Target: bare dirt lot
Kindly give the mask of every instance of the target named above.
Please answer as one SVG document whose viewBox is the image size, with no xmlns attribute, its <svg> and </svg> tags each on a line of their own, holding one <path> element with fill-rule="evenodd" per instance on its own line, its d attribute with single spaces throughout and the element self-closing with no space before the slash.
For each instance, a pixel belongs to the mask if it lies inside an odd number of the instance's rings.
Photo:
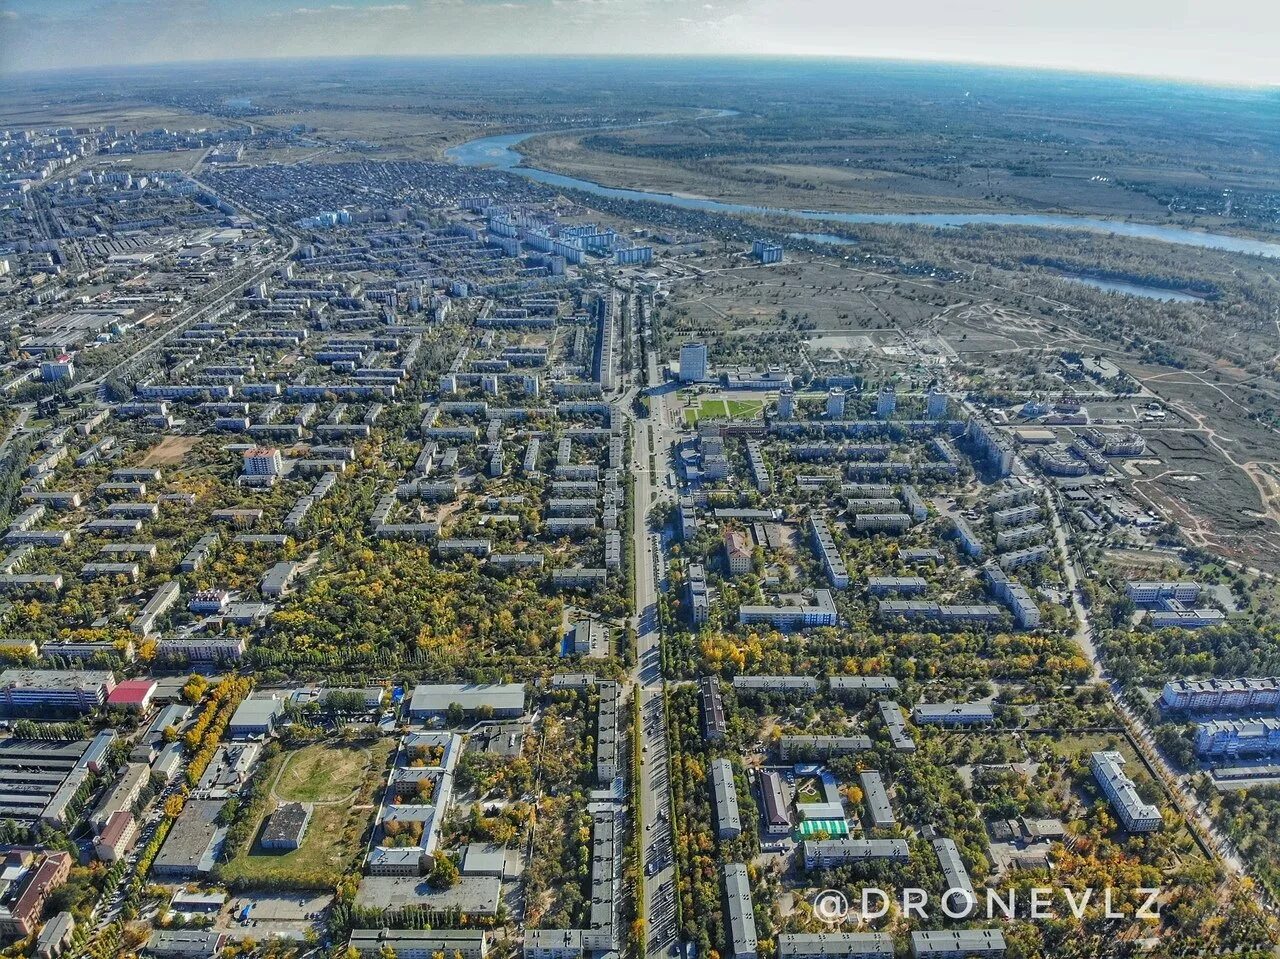
<svg viewBox="0 0 1280 959">
<path fill-rule="evenodd" d="M 172 466 L 181 463 L 187 455 L 200 441 L 200 437 L 168 436 L 146 453 L 140 464 L 144 467 Z"/>
</svg>

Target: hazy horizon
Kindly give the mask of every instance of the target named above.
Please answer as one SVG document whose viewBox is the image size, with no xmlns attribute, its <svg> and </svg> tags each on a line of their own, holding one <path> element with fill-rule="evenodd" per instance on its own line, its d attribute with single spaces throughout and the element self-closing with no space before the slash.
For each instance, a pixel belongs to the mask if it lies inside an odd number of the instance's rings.
<svg viewBox="0 0 1280 959">
<path fill-rule="evenodd" d="M 1057 3 L 992 0 L 979 8 L 936 0 L 919 0 L 905 16 L 900 8 L 836 0 L 417 0 L 322 3 L 275 0 L 0 0 L 0 71 L 16 73 L 79 68 L 142 66 L 235 60 L 469 56 L 753 56 L 896 61 L 1052 70 L 1265 88 L 1280 85 L 1280 62 L 1273 56 L 1273 38 L 1280 33 L 1280 6 L 1244 0 L 1168 3 L 1157 0 L 1086 0 L 1068 7 Z"/>
</svg>

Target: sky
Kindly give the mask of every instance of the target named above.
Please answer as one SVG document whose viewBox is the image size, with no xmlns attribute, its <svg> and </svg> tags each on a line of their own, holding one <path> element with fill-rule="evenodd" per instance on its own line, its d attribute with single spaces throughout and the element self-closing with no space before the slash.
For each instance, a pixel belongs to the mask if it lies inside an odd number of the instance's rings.
<svg viewBox="0 0 1280 959">
<path fill-rule="evenodd" d="M 346 0 L 330 3 L 319 0 L 0 0 L 0 72 L 85 66 L 272 57 L 473 54 L 699 54 L 845 56 L 993 64 L 1159 76 L 1233 85 L 1280 86 L 1280 3 L 1275 0 L 755 0 Z"/>
</svg>

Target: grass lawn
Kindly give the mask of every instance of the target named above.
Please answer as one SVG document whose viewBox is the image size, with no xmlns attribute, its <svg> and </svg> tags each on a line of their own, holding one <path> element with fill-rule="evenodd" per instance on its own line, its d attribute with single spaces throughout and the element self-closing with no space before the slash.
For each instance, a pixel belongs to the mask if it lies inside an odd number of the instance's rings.
<svg viewBox="0 0 1280 959">
<path fill-rule="evenodd" d="M 683 413 L 687 425 L 695 425 L 700 418 L 717 419 L 754 419 L 762 415 L 765 404 L 764 400 L 750 399 L 746 400 L 738 399 L 708 398 L 702 400 L 699 406 L 686 408 Z"/>
<path fill-rule="evenodd" d="M 363 750 L 327 744 L 315 744 L 285 755 L 283 767 L 275 786 L 275 794 L 281 801 L 323 802 L 344 799 L 360 785 L 362 775 L 368 764 L 368 754 Z"/>
<path fill-rule="evenodd" d="M 275 784 L 274 796 L 256 816 L 248 848 L 238 850 L 232 859 L 219 867 L 219 879 L 226 884 L 261 888 L 285 879 L 317 888 L 330 888 L 350 868 L 361 851 L 365 830 L 375 811 L 374 795 L 383 778 L 385 763 L 395 743 L 389 738 L 366 745 L 315 744 L 272 758 L 265 772 L 268 782 Z M 286 853 L 263 851 L 257 843 L 264 823 L 278 801 L 314 802 L 313 814 L 300 848 Z"/>
<path fill-rule="evenodd" d="M 763 412 L 765 404 L 763 400 L 730 400 L 725 402 L 730 418 L 739 419 L 749 419 L 759 417 Z"/>
</svg>

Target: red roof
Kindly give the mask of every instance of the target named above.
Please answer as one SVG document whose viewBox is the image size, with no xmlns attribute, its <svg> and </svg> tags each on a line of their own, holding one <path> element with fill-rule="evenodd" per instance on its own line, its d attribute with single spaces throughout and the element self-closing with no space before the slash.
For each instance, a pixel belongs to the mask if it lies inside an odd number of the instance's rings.
<svg viewBox="0 0 1280 959">
<path fill-rule="evenodd" d="M 128 828 L 133 824 L 133 815 L 126 810 L 118 810 L 109 817 L 99 837 L 101 842 L 106 845 L 114 848 Z"/>
<path fill-rule="evenodd" d="M 127 680 L 119 683 L 106 699 L 109 706 L 140 706 L 148 704 L 157 685 L 154 680 Z"/>
</svg>

